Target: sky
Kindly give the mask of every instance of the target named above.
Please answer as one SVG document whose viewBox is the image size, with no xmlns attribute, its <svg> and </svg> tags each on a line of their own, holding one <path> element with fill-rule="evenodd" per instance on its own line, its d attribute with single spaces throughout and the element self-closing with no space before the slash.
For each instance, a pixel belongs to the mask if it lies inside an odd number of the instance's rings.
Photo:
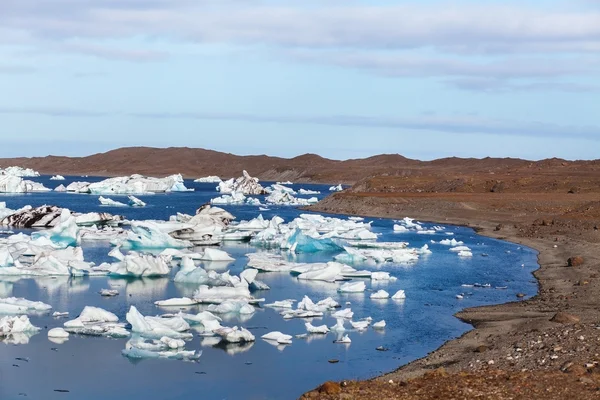
<svg viewBox="0 0 600 400">
<path fill-rule="evenodd" d="M 291 157 L 308 152 L 336 159 L 358 158 L 383 153 L 398 153 L 412 158 L 429 159 L 452 156 L 590 159 L 600 159 L 600 0 L 443 1 L 313 0 L 1 0 L 0 9 L 0 157 L 60 155 L 82 156 L 125 146 L 199 147 L 240 154 L 265 154 Z"/>
</svg>

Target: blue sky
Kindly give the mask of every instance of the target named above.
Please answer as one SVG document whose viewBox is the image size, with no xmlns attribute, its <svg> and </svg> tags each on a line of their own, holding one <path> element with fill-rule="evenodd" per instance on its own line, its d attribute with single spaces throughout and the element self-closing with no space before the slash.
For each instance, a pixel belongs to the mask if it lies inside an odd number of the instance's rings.
<svg viewBox="0 0 600 400">
<path fill-rule="evenodd" d="M 84 155 L 132 145 L 201 147 L 236 153 L 293 156 L 309 152 L 340 159 L 362 157 L 380 153 L 398 153 L 415 158 L 508 156 L 537 159 L 556 156 L 571 159 L 600 159 L 600 3 L 595 0 L 548 1 L 482 1 L 234 0 L 3 0 L 0 15 L 0 134 L 0 156 Z"/>
</svg>

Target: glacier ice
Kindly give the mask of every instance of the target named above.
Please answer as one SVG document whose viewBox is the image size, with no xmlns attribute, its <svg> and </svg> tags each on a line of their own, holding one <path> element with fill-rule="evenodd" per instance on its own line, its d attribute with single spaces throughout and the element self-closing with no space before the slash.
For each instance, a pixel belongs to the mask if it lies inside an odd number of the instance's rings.
<svg viewBox="0 0 600 400">
<path fill-rule="evenodd" d="M 305 325 L 307 332 L 313 334 L 326 334 L 330 332 L 329 328 L 325 325 L 318 326 L 314 326 L 310 323 L 306 322 Z"/>
<path fill-rule="evenodd" d="M 386 327 L 386 323 L 385 320 L 383 320 L 373 324 L 373 328 L 376 329 L 384 329 Z"/>
<path fill-rule="evenodd" d="M 168 318 L 143 316 L 136 307 L 132 305 L 126 315 L 126 319 L 131 325 L 131 331 L 146 338 L 157 338 L 168 337 L 174 339 L 191 339 L 193 335 L 187 332 L 191 326 L 179 315 Z"/>
<path fill-rule="evenodd" d="M 336 186 L 331 186 L 329 189 L 329 191 L 335 192 L 339 192 L 344 190 L 342 184 L 340 184 Z"/>
<path fill-rule="evenodd" d="M 205 177 L 194 180 L 194 182 L 199 183 L 218 183 L 222 182 L 222 179 L 220 177 L 216 176 L 209 176 Z"/>
<path fill-rule="evenodd" d="M 232 328 L 228 327 L 223 327 L 215 330 L 214 333 L 221 337 L 223 342 L 228 343 L 236 343 L 251 342 L 255 341 L 255 336 L 243 327 L 239 328 L 236 326 Z"/>
<path fill-rule="evenodd" d="M 53 306 L 37 301 L 32 301 L 22 298 L 9 297 L 11 298 L 0 298 L 0 314 L 15 314 L 13 315 L 30 314 L 45 312 L 51 310 Z"/>
<path fill-rule="evenodd" d="M 47 334 L 49 338 L 67 338 L 69 337 L 69 333 L 62 328 L 58 327 L 59 328 L 54 328 L 49 330 Z"/>
<path fill-rule="evenodd" d="M 0 337 L 9 337 L 15 334 L 31 332 L 37 332 L 40 328 L 33 326 L 27 316 L 23 315 L 21 316 L 7 316 L 0 319 Z"/>
<path fill-rule="evenodd" d="M 390 296 L 390 294 L 384 290 L 380 290 L 375 293 L 371 294 L 370 298 L 373 299 L 388 299 Z"/>
<path fill-rule="evenodd" d="M 118 276 L 145 277 L 165 276 L 169 274 L 170 268 L 163 256 L 154 256 L 147 254 L 141 254 L 134 252 L 132 252 L 127 255 L 123 256 L 123 260 L 119 262 L 112 264 L 108 267 L 108 271 L 109 275 Z"/>
<path fill-rule="evenodd" d="M 129 201 L 129 205 L 133 207 L 145 207 L 147 204 L 133 195 L 129 195 L 128 197 Z"/>
<path fill-rule="evenodd" d="M 229 254 L 224 251 L 218 249 L 210 248 L 210 247 L 205 249 L 203 257 L 201 258 L 202 260 L 213 261 L 221 261 L 225 262 L 234 261 L 236 260 L 229 255 Z"/>
<path fill-rule="evenodd" d="M 398 290 L 392 297 L 392 299 L 397 300 L 401 300 L 406 299 L 406 295 L 404 290 Z"/>
<path fill-rule="evenodd" d="M 350 308 L 346 308 L 346 309 L 334 312 L 333 314 L 332 312 L 332 317 L 336 318 L 337 319 L 351 319 L 354 315 L 354 314 Z"/>
<path fill-rule="evenodd" d="M 274 331 L 267 334 L 266 334 L 261 337 L 263 340 L 272 341 L 276 342 L 280 344 L 291 344 L 292 342 L 292 336 L 290 335 L 284 334 L 278 331 Z"/>
<path fill-rule="evenodd" d="M 100 295 L 104 297 L 113 297 L 119 295 L 119 294 L 118 290 L 106 289 L 101 289 L 99 292 Z"/>
<path fill-rule="evenodd" d="M 158 223 L 150 221 L 136 221 L 131 223 L 131 231 L 128 232 L 126 239 L 118 240 L 111 242 L 114 246 L 119 246 L 125 249 L 161 249 L 170 248 L 179 249 L 193 247 L 193 245 L 190 241 L 177 239 L 162 231 L 161 227 Z"/>
<path fill-rule="evenodd" d="M 54 180 L 61 181 L 65 180 L 65 177 L 61 175 L 55 175 L 51 177 L 50 180 Z"/>
<path fill-rule="evenodd" d="M 137 194 L 160 193 L 171 192 L 188 191 L 184 184 L 183 176 L 179 175 L 173 175 L 163 178 L 146 177 L 141 175 L 134 175 L 122 177 L 109 178 L 102 181 L 85 185 L 79 184 L 75 191 L 82 193 L 87 193 L 104 195 L 111 194 Z"/>
<path fill-rule="evenodd" d="M 3 169 L 0 168 L 0 175 L 3 175 L 19 177 L 39 177 L 40 173 L 30 168 L 25 168 L 17 166 L 10 166 Z"/>
<path fill-rule="evenodd" d="M 339 292 L 346 293 L 356 293 L 363 292 L 366 290 L 366 286 L 364 282 L 350 282 L 343 284 L 338 290 Z"/>
<path fill-rule="evenodd" d="M 106 198 L 102 196 L 100 196 L 98 200 L 99 200 L 100 204 L 104 206 L 119 207 L 126 207 L 127 205 L 123 203 L 116 201 L 113 200 L 109 198 Z"/>
<path fill-rule="evenodd" d="M 234 178 L 224 182 L 220 182 L 216 190 L 224 194 L 229 194 L 233 192 L 237 192 L 241 193 L 245 195 L 261 195 L 266 193 L 265 189 L 259 184 L 259 180 L 250 176 L 247 171 L 243 170 L 243 176 L 234 180 Z"/>
<path fill-rule="evenodd" d="M 68 333 L 96 336 L 103 336 L 120 338 L 129 336 L 130 334 L 125 328 L 125 324 L 118 322 L 118 317 L 114 314 L 98 307 L 86 306 L 81 313 L 76 319 L 70 320 L 64 323 L 64 328 Z"/>
</svg>

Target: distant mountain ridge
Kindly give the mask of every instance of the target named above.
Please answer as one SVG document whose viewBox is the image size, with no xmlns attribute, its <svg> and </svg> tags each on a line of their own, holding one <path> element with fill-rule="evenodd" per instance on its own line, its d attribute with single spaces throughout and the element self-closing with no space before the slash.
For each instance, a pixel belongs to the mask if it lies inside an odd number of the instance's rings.
<svg viewBox="0 0 600 400">
<path fill-rule="evenodd" d="M 446 158 L 429 161 L 421 161 L 407 158 L 397 154 L 384 154 L 362 159 L 354 159 L 342 161 L 328 159 L 315 154 L 305 154 L 290 159 L 263 155 L 242 156 L 199 148 L 170 148 L 128 147 L 83 157 L 49 156 L 45 157 L 0 159 L 0 168 L 15 165 L 34 169 L 44 174 L 107 176 L 129 175 L 135 173 L 152 176 L 163 176 L 180 173 L 189 178 L 217 175 L 223 178 L 238 177 L 244 169 L 262 180 L 325 183 L 354 183 L 371 176 L 384 175 L 400 177 L 451 173 L 455 174 L 476 172 L 493 174 L 497 172 L 508 173 L 512 170 L 529 170 L 533 173 L 541 169 L 556 168 L 572 168 L 574 172 L 581 167 L 596 169 L 600 167 L 600 161 L 569 161 L 558 159 L 549 159 L 535 162 L 511 158 Z"/>
</svg>

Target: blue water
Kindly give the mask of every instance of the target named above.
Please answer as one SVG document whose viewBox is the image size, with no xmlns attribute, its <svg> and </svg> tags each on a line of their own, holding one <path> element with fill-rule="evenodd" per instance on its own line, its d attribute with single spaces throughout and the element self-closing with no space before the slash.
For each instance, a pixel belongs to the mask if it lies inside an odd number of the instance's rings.
<svg viewBox="0 0 600 400">
<path fill-rule="evenodd" d="M 451 226 L 446 229 L 455 236 L 437 235 L 396 234 L 392 232 L 393 221 L 384 219 L 373 219 L 373 231 L 382 233 L 379 241 L 407 241 L 414 247 L 452 237 L 462 241 L 474 251 L 473 259 L 461 259 L 442 245 L 430 244 L 433 253 L 410 266 L 388 264 L 378 267 L 356 265 L 357 269 L 389 271 L 398 281 L 378 284 L 365 279 L 368 290 L 365 294 L 340 295 L 336 291 L 340 284 L 302 282 L 285 273 L 260 274 L 259 278 L 272 288 L 257 294 L 268 302 L 292 298 L 299 300 L 306 294 L 315 301 L 331 296 L 343 305 L 349 301 L 356 319 L 371 316 L 376 322 L 384 318 L 388 324 L 385 331 L 350 332 L 351 345 L 333 344 L 334 334 L 307 340 L 295 339 L 292 345 L 280 349 L 261 340 L 246 346 L 221 346 L 198 336 L 186 345 L 187 350 L 202 350 L 203 354 L 197 363 L 158 359 L 131 361 L 120 354 L 127 340 L 74 336 L 61 346 L 47 340 L 46 330 L 62 325 L 65 320 L 44 316 L 30 316 L 32 323 L 45 329 L 24 345 L 0 345 L 0 399 L 66 399 L 292 399 L 327 380 L 364 379 L 389 371 L 425 355 L 448 340 L 460 336 L 471 327 L 452 316 L 459 310 L 468 307 L 514 301 L 518 292 L 533 296 L 538 287 L 531 274 L 537 267 L 536 252 L 531 249 L 476 235 L 471 229 Z M 0 276 L 0 297 L 13 296 L 46 302 L 54 307 L 54 311 L 70 311 L 72 319 L 87 305 L 98 306 L 115 313 L 123 320 L 130 305 L 135 305 L 145 316 L 174 311 L 157 308 L 153 303 L 157 300 L 191 295 L 195 286 L 176 284 L 169 278 L 152 279 L 66 278 L 4 279 Z M 185 181 L 195 192 L 138 196 L 149 205 L 143 209 L 99 207 L 98 196 L 60 193 L 47 193 L 0 196 L 13 209 L 26 205 L 52 204 L 82 212 L 103 211 L 125 215 L 129 219 L 166 219 L 177 212 L 193 214 L 197 208 L 217 195 L 214 184 L 197 184 Z M 229 326 L 242 325 L 258 336 L 277 330 L 293 335 L 305 333 L 304 320 L 284 320 L 275 309 L 262 308 L 249 318 L 231 317 L 222 324 Z M 237 259 L 227 268 L 236 274 L 242 271 L 247 261 L 244 255 L 258 250 L 249 244 L 229 243 L 222 247 Z M 110 247 L 106 242 L 93 245 L 83 243 L 86 261 L 105 261 Z M 408 297 L 404 302 L 373 300 L 369 298 L 370 290 L 384 289 L 391 294 L 403 288 Z M 291 207 L 270 207 L 270 211 L 262 212 L 266 219 L 278 214 L 288 222 L 302 212 Z M 260 213 L 255 206 L 231 206 L 226 208 L 240 220 L 254 218 Z M 297 255 L 296 261 L 316 262 L 329 261 L 335 254 Z M 84 178 L 67 177 L 67 181 L 49 181 L 47 177 L 33 178 L 51 188 Z M 461 287 L 475 282 L 509 287 L 505 290 Z M 121 294 L 113 298 L 102 298 L 97 292 L 103 288 L 117 288 Z M 323 191 L 320 198 L 328 194 L 328 187 L 320 185 L 292 185 L 294 189 L 304 188 Z M 335 325 L 335 320 L 326 314 L 322 319 L 312 321 L 313 325 Z M 200 312 L 204 307 L 189 307 L 190 312 Z M 465 299 L 457 300 L 455 295 L 467 292 Z M 389 348 L 387 352 L 375 351 L 380 345 Z M 340 360 L 336 365 L 327 362 L 331 359 Z M 58 389 L 69 390 L 68 394 L 54 391 Z M 29 358 L 28 363 L 15 358 Z M 99 178 L 85 178 L 95 182 Z"/>
</svg>

